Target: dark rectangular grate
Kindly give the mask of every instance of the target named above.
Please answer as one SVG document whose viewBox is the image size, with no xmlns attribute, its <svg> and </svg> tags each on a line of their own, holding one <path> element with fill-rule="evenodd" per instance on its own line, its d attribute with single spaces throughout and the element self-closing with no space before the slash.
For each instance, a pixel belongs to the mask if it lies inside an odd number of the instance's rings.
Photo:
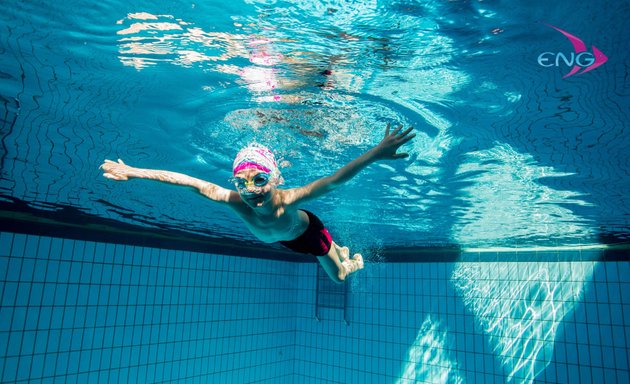
<svg viewBox="0 0 630 384">
<path fill-rule="evenodd" d="M 320 320 L 319 308 L 330 308 L 343 310 L 344 321 L 349 324 L 346 318 L 347 294 L 347 284 L 338 284 L 333 282 L 320 265 L 317 270 L 316 304 L 316 312 L 315 316 L 318 321 Z"/>
</svg>

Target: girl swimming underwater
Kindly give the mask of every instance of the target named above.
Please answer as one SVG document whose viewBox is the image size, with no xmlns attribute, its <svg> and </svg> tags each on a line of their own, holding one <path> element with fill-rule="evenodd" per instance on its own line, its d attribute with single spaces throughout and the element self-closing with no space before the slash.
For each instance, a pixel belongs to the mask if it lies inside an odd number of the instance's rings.
<svg viewBox="0 0 630 384">
<path fill-rule="evenodd" d="M 408 153 L 397 153 L 398 148 L 415 137 L 411 127 L 401 133 L 402 126 L 397 127 L 392 133 L 388 123 L 384 137 L 380 143 L 359 157 L 344 166 L 333 174 L 316 180 L 305 186 L 289 189 L 278 189 L 283 180 L 272 151 L 261 145 L 252 144 L 238 152 L 233 164 L 233 181 L 237 191 L 223 188 L 213 183 L 175 172 L 130 167 L 121 160 L 117 162 L 105 160 L 101 167 L 104 171 L 104 177 L 114 180 L 127 180 L 131 178 L 143 178 L 192 187 L 211 200 L 228 206 L 241 218 L 249 230 L 260 240 L 268 243 L 277 242 L 294 251 L 314 255 L 332 280 L 341 284 L 348 276 L 364 267 L 362 255 L 356 253 L 351 259 L 349 249 L 336 243 L 320 219 L 311 212 L 299 208 L 300 204 L 318 198 L 344 184 L 370 164 L 381 160 L 400 159 L 408 157 Z"/>
</svg>

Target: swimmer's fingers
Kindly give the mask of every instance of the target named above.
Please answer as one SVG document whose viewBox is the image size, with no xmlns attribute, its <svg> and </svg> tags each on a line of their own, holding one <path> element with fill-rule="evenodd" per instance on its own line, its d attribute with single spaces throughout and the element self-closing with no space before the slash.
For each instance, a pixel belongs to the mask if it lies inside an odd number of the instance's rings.
<svg viewBox="0 0 630 384">
<path fill-rule="evenodd" d="M 403 127 L 402 123 L 401 125 L 400 125 L 392 132 L 391 136 L 396 136 L 400 131 Z"/>
<path fill-rule="evenodd" d="M 120 177 L 110 173 L 103 173 L 103 177 L 104 177 L 111 180 L 118 180 L 116 181 L 123 180 Z"/>
<path fill-rule="evenodd" d="M 103 176 L 111 180 L 121 181 L 125 181 L 129 178 L 125 175 L 118 174 L 106 172 L 107 173 L 103 173 Z"/>
<path fill-rule="evenodd" d="M 388 123 L 386 127 L 386 133 L 383 139 L 374 149 L 373 153 L 376 159 L 397 159 L 409 157 L 409 153 L 396 153 L 401 146 L 414 138 L 416 134 L 411 134 L 413 127 L 410 127 L 403 131 L 403 125 L 398 125 L 394 131 L 390 133 L 390 124 Z"/>
<path fill-rule="evenodd" d="M 103 177 L 113 180 L 121 181 L 128 180 L 127 172 L 128 166 L 124 164 L 124 162 L 120 159 L 118 159 L 118 162 L 106 159 L 102 165 L 99 168 L 105 171 L 103 174 Z"/>
<path fill-rule="evenodd" d="M 118 159 L 116 163 L 116 161 L 108 160 L 110 159 L 106 159 L 105 158 L 104 163 L 113 164 L 120 164 L 125 165 L 125 163 L 121 160 L 123 159 Z"/>
<path fill-rule="evenodd" d="M 409 127 L 408 129 L 401 133 L 396 137 L 396 147 L 395 145 L 396 150 L 406 143 L 413 139 L 416 135 L 415 133 L 411 134 L 410 133 L 413 129 L 413 127 Z M 402 152 L 404 153 L 395 153 L 392 155 L 392 159 L 400 159 L 409 157 L 408 153 Z"/>
<path fill-rule="evenodd" d="M 103 164 L 101 164 L 100 169 L 104 169 L 104 167 L 110 164 L 114 164 L 116 163 L 110 160 L 106 159 L 105 159 Z"/>
<path fill-rule="evenodd" d="M 409 127 L 408 129 L 401 133 L 395 138 L 396 142 L 396 148 L 397 148 L 408 142 L 413 139 L 416 135 L 415 133 L 411 134 L 409 134 L 413 129 L 413 127 Z"/>
<path fill-rule="evenodd" d="M 409 135 L 405 137 L 401 136 L 399 140 L 399 145 L 402 145 L 408 142 L 413 139 L 416 135 L 415 133 L 410 135 Z"/>
<path fill-rule="evenodd" d="M 397 153 L 392 156 L 393 159 L 400 159 L 409 157 L 409 154 L 407 153 Z"/>
<path fill-rule="evenodd" d="M 414 128 L 410 126 L 409 128 L 402 132 L 399 132 L 402 130 L 403 126 L 402 124 L 396 127 L 396 129 L 390 134 L 389 132 L 390 126 L 389 122 L 387 125 L 386 136 L 392 136 L 398 139 L 400 139 L 408 135 L 413 129 Z"/>
<path fill-rule="evenodd" d="M 104 163 L 98 168 L 105 169 L 105 167 L 110 167 L 120 165 L 126 166 L 126 164 L 120 159 L 118 159 L 118 162 L 117 162 L 110 160 L 106 159 L 105 158 Z"/>
<path fill-rule="evenodd" d="M 414 128 L 410 126 L 408 129 L 401 133 L 400 133 L 399 137 L 402 138 L 409 134 L 413 129 Z"/>
</svg>

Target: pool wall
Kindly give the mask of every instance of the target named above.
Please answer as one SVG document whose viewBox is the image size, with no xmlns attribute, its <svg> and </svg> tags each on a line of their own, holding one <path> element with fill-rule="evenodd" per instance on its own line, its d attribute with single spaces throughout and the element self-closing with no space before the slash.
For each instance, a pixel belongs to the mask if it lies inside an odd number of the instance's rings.
<svg viewBox="0 0 630 384">
<path fill-rule="evenodd" d="M 402 383 L 425 382 L 464 383 L 541 382 L 550 383 L 629 382 L 630 298 L 630 269 L 628 261 L 596 262 L 597 254 L 561 253 L 556 261 L 509 261 L 510 253 L 496 253 L 496 261 L 468 254 L 465 262 L 369 263 L 364 271 L 350 281 L 344 318 L 344 309 L 320 308 L 316 319 L 318 265 L 73 240 L 3 232 L 0 236 L 0 378 L 3 383 L 95 382 L 302 383 Z"/>
<path fill-rule="evenodd" d="M 191 381 L 221 383 L 250 382 L 288 382 L 293 370 L 295 335 L 295 264 L 284 262 L 91 242 L 19 234 L 1 233 L 0 238 L 0 269 L 2 300 L 0 312 L 0 375 L 2 383 L 24 382 L 147 383 Z"/>
<path fill-rule="evenodd" d="M 347 317 L 350 325 L 346 327 L 341 311 L 331 309 L 319 322 L 313 320 L 316 265 L 300 264 L 300 293 L 308 293 L 299 298 L 295 371 L 303 383 L 335 382 L 404 383 L 428 382 L 435 383 L 554 383 L 629 382 L 629 360 L 630 272 L 628 262 L 579 262 L 390 263 L 370 266 L 352 285 Z M 576 279 L 587 274 L 590 281 Z"/>
</svg>

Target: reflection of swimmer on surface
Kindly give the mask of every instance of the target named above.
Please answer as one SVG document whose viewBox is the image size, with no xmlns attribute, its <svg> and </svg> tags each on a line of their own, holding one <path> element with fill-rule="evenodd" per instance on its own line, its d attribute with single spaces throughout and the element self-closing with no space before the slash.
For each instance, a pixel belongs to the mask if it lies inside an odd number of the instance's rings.
<svg viewBox="0 0 630 384">
<path fill-rule="evenodd" d="M 408 153 L 397 153 L 398 148 L 415 137 L 410 128 L 402 132 L 402 125 L 390 133 L 388 123 L 385 135 L 380 143 L 330 176 L 321 178 L 305 186 L 283 190 L 277 188 L 283 180 L 272 152 L 262 145 L 252 144 L 238 152 L 233 164 L 234 184 L 237 191 L 226 189 L 212 183 L 182 174 L 168 171 L 135 168 L 124 164 L 121 159 L 116 162 L 107 160 L 100 166 L 105 172 L 102 176 L 114 180 L 127 180 L 131 178 L 143 178 L 192 187 L 208 198 L 231 208 L 244 222 L 247 227 L 257 238 L 266 243 L 279 242 L 286 247 L 298 252 L 314 255 L 332 280 L 341 284 L 347 276 L 363 268 L 363 257 L 359 254 L 349 257 L 349 249 L 335 243 L 321 221 L 313 214 L 307 211 L 298 209 L 300 204 L 319 197 L 346 183 L 371 163 L 382 160 L 399 159 L 408 157 Z"/>
</svg>

